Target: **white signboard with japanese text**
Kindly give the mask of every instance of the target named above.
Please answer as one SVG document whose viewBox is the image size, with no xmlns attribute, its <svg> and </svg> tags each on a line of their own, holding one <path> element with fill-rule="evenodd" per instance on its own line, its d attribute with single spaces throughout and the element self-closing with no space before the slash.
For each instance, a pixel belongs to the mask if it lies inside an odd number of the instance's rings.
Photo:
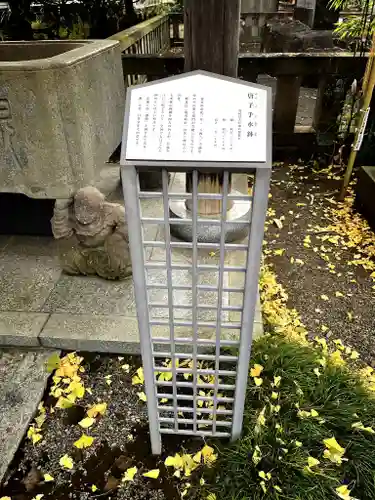
<svg viewBox="0 0 375 500">
<path fill-rule="evenodd" d="M 266 162 L 268 142 L 267 138 L 268 102 L 268 92 L 266 88 L 255 85 L 202 72 L 194 72 L 186 75 L 149 84 L 137 86 L 130 89 L 130 103 L 128 111 L 128 124 L 126 137 L 125 160 L 220 162 Z"/>
</svg>

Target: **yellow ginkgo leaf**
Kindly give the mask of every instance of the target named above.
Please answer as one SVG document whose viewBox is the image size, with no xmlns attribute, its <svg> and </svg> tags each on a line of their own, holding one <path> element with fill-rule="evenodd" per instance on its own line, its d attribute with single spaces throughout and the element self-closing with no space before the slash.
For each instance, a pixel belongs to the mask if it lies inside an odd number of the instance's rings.
<svg viewBox="0 0 375 500">
<path fill-rule="evenodd" d="M 36 496 L 31 499 L 33 500 L 41 500 L 44 496 L 44 494 L 37 494 Z"/>
<path fill-rule="evenodd" d="M 307 462 L 308 460 L 308 465 L 310 468 L 316 466 L 321 462 L 313 457 L 309 456 Z"/>
<path fill-rule="evenodd" d="M 336 488 L 336 492 L 339 498 L 343 499 L 344 500 L 352 500 L 352 498 L 350 495 L 351 492 L 346 485 L 342 485 L 342 486 Z"/>
<path fill-rule="evenodd" d="M 7 496 L 3 497 L 1 497 L 0 500 L 12 500 L 11 497 Z"/>
<path fill-rule="evenodd" d="M 97 403 L 87 410 L 87 413 L 88 417 L 95 418 L 98 414 L 103 415 L 105 414 L 107 407 L 107 403 Z"/>
<path fill-rule="evenodd" d="M 171 456 L 168 456 L 165 460 L 164 464 L 166 465 L 164 466 L 170 467 L 174 467 L 175 465 L 175 457 Z"/>
<path fill-rule="evenodd" d="M 63 410 L 65 410 L 72 407 L 74 403 L 69 399 L 68 398 L 64 398 L 64 396 L 60 396 L 55 405 L 56 408 L 60 408 Z"/>
<path fill-rule="evenodd" d="M 320 297 L 321 299 L 325 301 L 329 301 L 329 297 L 326 295 L 322 294 Z"/>
<path fill-rule="evenodd" d="M 214 449 L 211 447 L 207 445 L 206 445 L 202 448 L 201 453 L 204 459 L 207 459 L 205 458 L 209 457 L 214 454 Z"/>
<path fill-rule="evenodd" d="M 90 427 L 95 423 L 95 419 L 91 417 L 87 417 L 83 419 L 77 424 L 79 425 L 83 428 L 86 429 Z"/>
<path fill-rule="evenodd" d="M 211 447 L 207 445 L 205 445 L 201 451 L 202 451 L 202 454 L 204 463 L 209 465 L 216 461 L 217 460 L 217 456 L 214 452 L 214 449 Z"/>
<path fill-rule="evenodd" d="M 143 384 L 145 380 L 144 377 L 144 372 L 142 367 L 141 367 L 136 371 L 136 375 L 132 377 L 132 384 L 134 385 L 138 385 Z"/>
<path fill-rule="evenodd" d="M 216 495 L 214 493 L 210 493 L 206 498 L 206 500 L 216 500 Z"/>
<path fill-rule="evenodd" d="M 54 481 L 54 477 L 51 475 L 47 473 L 43 475 L 44 482 L 50 482 Z"/>
<path fill-rule="evenodd" d="M 344 294 L 338 291 L 336 291 L 335 294 L 336 297 L 343 297 L 344 295 Z"/>
<path fill-rule="evenodd" d="M 251 368 L 250 373 L 251 377 L 259 377 L 264 368 L 263 367 L 263 366 L 258 364 L 254 364 L 253 368 Z"/>
<path fill-rule="evenodd" d="M 282 256 L 284 254 L 285 250 L 286 249 L 278 249 L 274 250 L 274 255 L 278 256 Z"/>
<path fill-rule="evenodd" d="M 94 483 L 91 487 L 91 491 L 94 492 L 96 492 L 98 489 L 96 485 Z"/>
<path fill-rule="evenodd" d="M 254 381 L 255 385 L 259 387 L 260 386 L 262 385 L 263 381 L 263 379 L 258 377 L 254 377 Z"/>
<path fill-rule="evenodd" d="M 201 462 L 202 452 L 200 451 L 198 452 L 193 456 L 193 460 L 194 462 L 199 463 Z"/>
<path fill-rule="evenodd" d="M 159 469 L 154 469 L 142 474 L 143 476 L 148 478 L 157 479 L 159 477 L 160 471 Z"/>
<path fill-rule="evenodd" d="M 73 464 L 74 464 L 72 459 L 69 455 L 65 454 L 64 456 L 60 458 L 59 463 L 61 466 L 67 469 L 73 469 Z"/>
<path fill-rule="evenodd" d="M 82 449 L 90 447 L 93 443 L 94 442 L 94 438 L 85 434 L 83 434 L 78 440 L 73 443 L 74 446 L 79 449 Z"/>
<path fill-rule="evenodd" d="M 134 477 L 136 474 L 138 470 L 137 467 L 132 467 L 128 469 L 127 469 L 124 474 L 122 478 L 122 482 L 130 482 L 134 481 Z"/>
<path fill-rule="evenodd" d="M 27 436 L 30 439 L 34 445 L 39 441 L 42 439 L 42 435 L 40 433 L 40 429 L 36 428 L 33 426 L 32 426 L 28 429 Z"/>
<path fill-rule="evenodd" d="M 136 394 L 138 395 L 138 397 L 141 401 L 145 402 L 147 401 L 147 397 L 145 393 L 144 392 L 140 392 Z"/>
</svg>

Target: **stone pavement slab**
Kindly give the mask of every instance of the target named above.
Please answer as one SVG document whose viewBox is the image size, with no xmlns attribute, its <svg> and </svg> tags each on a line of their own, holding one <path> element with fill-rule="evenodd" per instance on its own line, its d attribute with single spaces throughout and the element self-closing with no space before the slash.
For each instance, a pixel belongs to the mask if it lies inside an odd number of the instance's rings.
<svg viewBox="0 0 375 500">
<path fill-rule="evenodd" d="M 13 237 L 0 252 L 0 311 L 17 311 L 24 312 L 28 311 L 39 312 L 61 274 L 58 262 L 56 246 L 52 238 L 22 237 Z"/>
<path fill-rule="evenodd" d="M 54 352 L 49 350 L 29 351 L 0 350 L 0 470 L 0 483 L 1 483 L 12 459 L 36 411 L 44 392 L 49 374 L 45 371 L 45 363 Z"/>
<path fill-rule="evenodd" d="M 121 316 L 113 316 L 81 314 L 62 314 L 56 313 L 51 315 L 42 332 L 39 339 L 43 347 L 77 351 L 87 351 L 113 353 L 130 353 L 140 354 L 138 324 L 136 318 L 132 318 Z"/>
<path fill-rule="evenodd" d="M 0 312 L 0 345 L 5 346 L 39 347 L 40 344 L 38 338 L 40 333 L 49 317 L 49 315 L 44 313 L 20 312 Z"/>
<path fill-rule="evenodd" d="M 98 277 L 94 277 L 72 276 L 62 275 L 55 286 L 42 308 L 42 312 L 57 313 L 83 314 L 100 315 L 126 315 L 135 316 L 135 301 L 133 287 L 131 278 L 121 281 L 107 281 Z"/>
</svg>

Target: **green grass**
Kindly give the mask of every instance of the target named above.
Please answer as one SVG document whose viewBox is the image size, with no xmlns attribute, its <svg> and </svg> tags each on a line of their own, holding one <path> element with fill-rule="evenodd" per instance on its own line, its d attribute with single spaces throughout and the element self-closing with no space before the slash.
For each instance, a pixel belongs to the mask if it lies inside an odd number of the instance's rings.
<svg viewBox="0 0 375 500">
<path fill-rule="evenodd" d="M 251 376 L 248 386 L 242 439 L 230 446 L 220 446 L 218 461 L 214 468 L 208 469 L 205 476 L 206 485 L 197 492 L 197 498 L 207 498 L 209 492 L 215 493 L 217 500 L 257 500 L 266 499 L 315 500 L 339 499 L 334 489 L 345 483 L 351 491 L 351 496 L 361 500 L 375 500 L 375 436 L 368 432 L 355 430 L 351 427 L 354 422 L 362 421 L 365 427 L 375 426 L 375 400 L 371 398 L 348 368 L 341 368 L 329 365 L 325 368 L 319 367 L 322 375 L 318 378 L 313 369 L 319 366 L 317 361 L 321 352 L 315 348 L 290 342 L 278 336 L 265 336 L 253 346 L 252 364 L 257 363 L 265 367 L 262 373 L 263 385 L 256 387 Z M 334 436 L 345 451 L 343 464 L 338 465 L 323 457 L 325 447 L 323 440 Z M 316 410 L 320 416 L 301 419 L 297 416 L 298 408 L 307 411 Z M 321 463 L 309 472 L 305 469 L 308 455 L 318 459 Z M 261 411 L 265 407 L 265 426 L 257 427 L 257 420 Z M 274 376 L 282 376 L 280 386 L 276 389 L 271 386 Z M 258 475 L 261 471 L 271 474 L 270 478 L 264 481 L 263 490 L 261 484 L 262 478 Z M 260 450 L 258 464 L 254 463 L 253 455 L 257 445 Z M 270 404 L 280 405 L 280 413 L 270 412 Z M 279 391 L 278 401 L 271 398 L 272 391 Z M 295 441 L 303 444 L 297 447 Z"/>
</svg>

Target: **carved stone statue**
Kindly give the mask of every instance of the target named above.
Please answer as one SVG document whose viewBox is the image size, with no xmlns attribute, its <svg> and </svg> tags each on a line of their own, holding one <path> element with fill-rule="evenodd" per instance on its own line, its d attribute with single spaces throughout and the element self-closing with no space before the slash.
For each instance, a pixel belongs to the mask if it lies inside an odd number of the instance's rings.
<svg viewBox="0 0 375 500">
<path fill-rule="evenodd" d="M 53 217 L 51 221 L 54 237 L 60 241 L 60 258 L 63 269 L 66 273 L 74 275 L 97 275 L 103 278 L 112 280 L 121 279 L 131 275 L 131 262 L 128 243 L 128 234 L 124 207 L 119 204 L 106 202 L 105 197 L 99 190 L 92 186 L 88 186 L 79 190 L 71 200 L 56 200 Z"/>
</svg>

